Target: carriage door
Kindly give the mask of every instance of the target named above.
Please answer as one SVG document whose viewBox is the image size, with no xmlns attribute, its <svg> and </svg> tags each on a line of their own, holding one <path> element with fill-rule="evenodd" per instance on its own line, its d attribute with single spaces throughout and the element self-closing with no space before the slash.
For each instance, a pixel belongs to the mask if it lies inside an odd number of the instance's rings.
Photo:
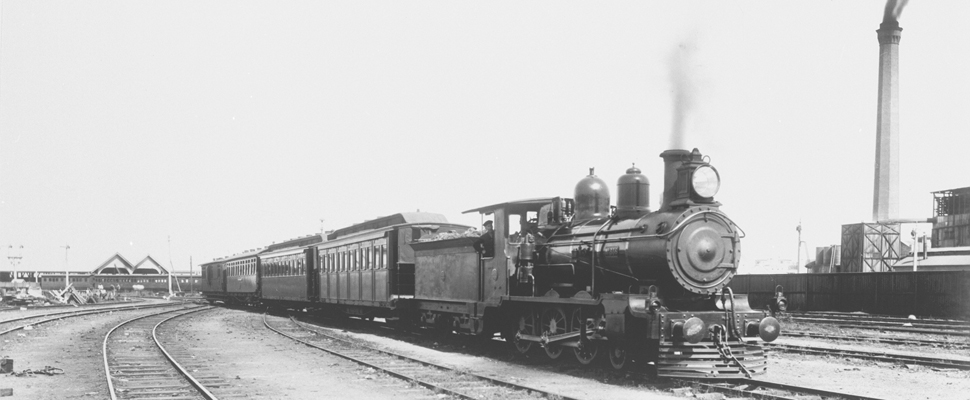
<svg viewBox="0 0 970 400">
<path fill-rule="evenodd" d="M 317 264 L 316 247 L 312 246 L 304 249 L 304 259 L 306 263 L 304 274 L 305 273 L 307 285 L 306 290 L 306 298 L 312 301 L 317 301 L 318 298 L 315 290 L 318 286 L 319 278 L 317 271 Z"/>
</svg>

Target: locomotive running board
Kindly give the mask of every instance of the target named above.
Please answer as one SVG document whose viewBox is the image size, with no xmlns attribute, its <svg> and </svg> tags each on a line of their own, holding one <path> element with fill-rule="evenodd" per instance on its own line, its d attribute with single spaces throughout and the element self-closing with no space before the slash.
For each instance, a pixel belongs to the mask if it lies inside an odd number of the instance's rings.
<svg viewBox="0 0 970 400">
<path fill-rule="evenodd" d="M 705 378 L 728 379 L 742 379 L 746 378 L 741 368 L 733 361 L 727 361 L 723 358 L 713 342 L 702 342 L 697 344 L 683 343 L 668 343 L 660 345 L 657 367 L 657 375 L 661 377 L 678 378 Z M 767 358 L 763 347 L 753 341 L 742 343 L 733 340 L 729 345 L 731 353 L 737 358 L 752 375 L 759 375 L 767 372 Z"/>
</svg>

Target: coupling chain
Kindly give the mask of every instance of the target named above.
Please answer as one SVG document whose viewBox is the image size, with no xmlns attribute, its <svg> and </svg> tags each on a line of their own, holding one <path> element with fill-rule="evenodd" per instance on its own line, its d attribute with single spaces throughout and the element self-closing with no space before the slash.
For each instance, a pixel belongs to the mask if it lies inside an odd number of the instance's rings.
<svg viewBox="0 0 970 400">
<path fill-rule="evenodd" d="M 719 354 L 723 361 L 736 364 L 741 370 L 744 373 L 745 377 L 750 379 L 752 376 L 750 372 L 737 357 L 733 355 L 728 343 L 727 330 L 723 325 L 715 324 L 712 329 L 713 342 Z"/>
</svg>

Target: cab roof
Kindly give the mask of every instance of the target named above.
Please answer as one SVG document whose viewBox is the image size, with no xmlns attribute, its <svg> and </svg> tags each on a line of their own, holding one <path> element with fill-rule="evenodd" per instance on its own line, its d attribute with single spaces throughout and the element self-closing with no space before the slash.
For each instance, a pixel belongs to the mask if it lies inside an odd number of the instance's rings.
<svg viewBox="0 0 970 400">
<path fill-rule="evenodd" d="M 537 210 L 543 206 L 548 204 L 557 198 L 555 197 L 543 197 L 541 198 L 532 198 L 500 203 L 469 210 L 463 212 L 463 214 L 477 212 L 489 214 L 494 212 L 494 210 L 504 208 L 513 213 L 524 211 L 528 211 Z"/>
</svg>

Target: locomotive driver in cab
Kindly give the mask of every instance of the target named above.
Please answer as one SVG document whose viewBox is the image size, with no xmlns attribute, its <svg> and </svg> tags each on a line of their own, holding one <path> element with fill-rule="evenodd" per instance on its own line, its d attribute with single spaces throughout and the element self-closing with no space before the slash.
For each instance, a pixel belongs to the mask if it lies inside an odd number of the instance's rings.
<svg viewBox="0 0 970 400">
<path fill-rule="evenodd" d="M 494 257 L 494 236 L 493 221 L 490 220 L 483 223 L 484 232 L 474 244 L 475 250 L 482 254 L 482 257 L 487 258 Z"/>
</svg>

